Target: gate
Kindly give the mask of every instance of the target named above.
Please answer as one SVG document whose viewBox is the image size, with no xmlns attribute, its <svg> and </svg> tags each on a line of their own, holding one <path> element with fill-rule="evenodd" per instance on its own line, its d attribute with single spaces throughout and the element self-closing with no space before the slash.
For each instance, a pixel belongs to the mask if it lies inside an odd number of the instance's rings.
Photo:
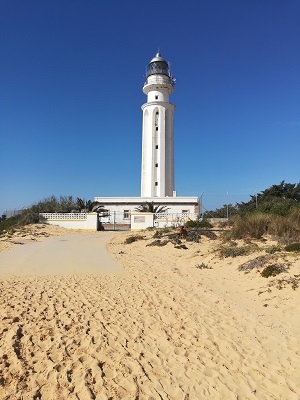
<svg viewBox="0 0 300 400">
<path fill-rule="evenodd" d="M 107 213 L 100 213 L 99 215 L 98 226 L 97 230 L 114 231 L 127 231 L 131 230 L 131 217 L 130 213 L 126 213 L 117 211 L 111 211 Z"/>
</svg>

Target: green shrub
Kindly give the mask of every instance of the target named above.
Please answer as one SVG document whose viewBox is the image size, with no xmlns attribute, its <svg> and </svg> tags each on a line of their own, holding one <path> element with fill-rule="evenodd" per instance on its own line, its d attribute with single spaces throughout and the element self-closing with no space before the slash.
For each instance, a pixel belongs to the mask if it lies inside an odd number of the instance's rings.
<svg viewBox="0 0 300 400">
<path fill-rule="evenodd" d="M 230 257 L 234 257 L 247 255 L 249 254 L 257 248 L 257 246 L 249 245 L 245 246 L 239 246 L 241 247 L 236 246 L 232 246 L 222 247 L 220 250 L 220 254 L 221 256 L 226 258 Z"/>
<path fill-rule="evenodd" d="M 282 216 L 286 216 L 290 213 L 293 208 L 297 207 L 297 202 L 293 201 L 295 200 L 291 198 L 290 199 L 284 198 L 273 198 L 273 199 L 261 203 L 258 207 L 259 212 L 260 212 L 273 215 Z"/>
<path fill-rule="evenodd" d="M 175 245 L 174 248 L 179 249 L 188 249 L 188 247 L 187 246 L 183 244 L 178 244 L 180 245 Z"/>
<path fill-rule="evenodd" d="M 185 228 L 200 228 L 198 229 L 205 228 L 211 228 L 213 227 L 209 220 L 205 219 L 201 220 L 190 220 L 185 223 Z"/>
<path fill-rule="evenodd" d="M 160 247 L 164 246 L 168 243 L 170 242 L 167 240 L 163 240 L 163 241 L 159 239 L 157 239 L 152 242 L 146 245 L 149 246 L 160 246 Z"/>
<path fill-rule="evenodd" d="M 4 220 L 0 223 L 0 234 L 6 233 L 6 232 L 11 230 L 19 224 L 19 218 L 18 216 L 14 216 L 9 218 L 8 218 Z"/>
<path fill-rule="evenodd" d="M 265 249 L 266 253 L 270 254 L 274 254 L 275 252 L 279 252 L 281 251 L 281 247 L 279 246 L 273 245 Z"/>
<path fill-rule="evenodd" d="M 130 244 L 136 241 L 140 240 L 144 240 L 145 237 L 140 235 L 135 235 L 137 236 L 129 236 L 129 237 L 125 239 L 125 244 Z"/>
<path fill-rule="evenodd" d="M 247 253 L 246 249 L 243 247 L 223 247 L 220 252 L 221 256 L 226 257 L 224 258 L 231 257 L 235 257 L 240 256 L 248 254 Z"/>
<path fill-rule="evenodd" d="M 211 269 L 213 268 L 209 266 L 209 265 L 202 262 L 201 264 L 197 264 L 196 267 L 196 268 L 201 269 Z"/>
<path fill-rule="evenodd" d="M 261 276 L 266 278 L 270 277 L 274 277 L 281 273 L 286 272 L 288 272 L 287 271 L 286 267 L 282 264 L 273 264 L 264 268 L 262 272 L 261 271 Z"/>
<path fill-rule="evenodd" d="M 285 248 L 286 251 L 291 252 L 299 252 L 300 250 L 300 243 L 294 243 L 287 245 Z"/>
<path fill-rule="evenodd" d="M 186 239 L 187 241 L 199 243 L 199 241 L 201 237 L 200 233 L 198 232 L 200 231 L 188 231 L 187 234 Z"/>
</svg>

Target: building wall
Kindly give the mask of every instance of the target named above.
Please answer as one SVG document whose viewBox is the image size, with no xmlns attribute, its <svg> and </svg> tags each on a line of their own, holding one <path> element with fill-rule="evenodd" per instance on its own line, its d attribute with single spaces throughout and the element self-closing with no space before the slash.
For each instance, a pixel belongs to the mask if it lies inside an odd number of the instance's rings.
<svg viewBox="0 0 300 400">
<path fill-rule="evenodd" d="M 133 197 L 123 198 L 119 197 L 115 198 L 111 197 L 96 197 L 93 199 L 104 206 L 104 208 L 110 212 L 110 216 L 101 218 L 101 222 L 104 224 L 109 223 L 130 223 L 130 216 L 132 213 L 136 213 L 136 208 L 145 202 L 154 203 L 154 205 L 159 205 L 166 206 L 167 210 L 165 214 L 160 214 L 160 218 L 168 214 L 168 218 L 174 220 L 182 220 L 182 218 L 187 219 L 196 219 L 198 215 L 197 213 L 198 201 L 198 197 L 187 197 L 159 198 L 151 197 L 145 198 Z"/>
</svg>

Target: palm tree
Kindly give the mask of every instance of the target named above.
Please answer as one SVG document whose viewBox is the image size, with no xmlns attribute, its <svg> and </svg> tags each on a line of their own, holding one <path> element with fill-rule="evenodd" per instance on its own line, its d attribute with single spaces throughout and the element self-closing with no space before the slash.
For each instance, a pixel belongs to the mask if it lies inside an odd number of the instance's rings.
<svg viewBox="0 0 300 400">
<path fill-rule="evenodd" d="M 92 212 L 97 212 L 98 215 L 103 217 L 108 216 L 109 216 L 109 211 L 103 207 L 105 206 L 96 201 L 94 202 L 92 202 L 90 206 Z"/>
<path fill-rule="evenodd" d="M 136 210 L 134 211 L 143 212 L 147 212 L 156 214 L 161 213 L 165 213 L 169 209 L 167 206 L 159 205 L 154 205 L 154 202 L 147 202 L 143 203 L 134 209 Z"/>
<path fill-rule="evenodd" d="M 96 201 L 91 203 L 91 211 L 93 212 L 97 212 L 97 214 L 98 224 L 99 224 L 97 229 L 103 231 L 104 229 L 103 224 L 102 226 L 101 218 L 110 216 L 110 214 L 109 210 L 108 210 L 103 207 L 105 206 L 100 203 Z"/>
</svg>

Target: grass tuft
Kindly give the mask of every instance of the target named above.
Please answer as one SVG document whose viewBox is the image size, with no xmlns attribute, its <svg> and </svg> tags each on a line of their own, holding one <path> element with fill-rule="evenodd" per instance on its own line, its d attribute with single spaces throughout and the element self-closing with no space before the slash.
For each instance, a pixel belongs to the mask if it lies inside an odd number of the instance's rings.
<svg viewBox="0 0 300 400">
<path fill-rule="evenodd" d="M 262 272 L 261 271 L 261 276 L 265 278 L 272 277 L 274 277 L 281 273 L 286 272 L 287 272 L 287 268 L 282 264 L 273 264 L 264 268 Z"/>
</svg>

